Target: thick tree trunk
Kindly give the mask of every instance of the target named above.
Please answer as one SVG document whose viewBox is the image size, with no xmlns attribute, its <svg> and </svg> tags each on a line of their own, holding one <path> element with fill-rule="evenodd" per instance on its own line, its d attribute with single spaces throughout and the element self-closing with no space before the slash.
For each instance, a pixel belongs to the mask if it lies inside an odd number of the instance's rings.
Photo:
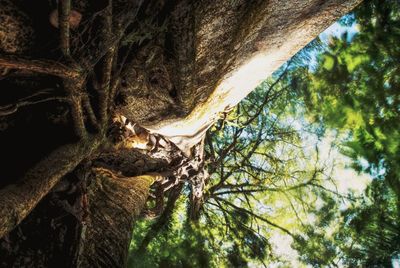
<svg viewBox="0 0 400 268">
<path fill-rule="evenodd" d="M 24 220 L 18 228 L 4 239 L 0 245 L 1 256 L 0 261 L 0 267 L 125 267 L 130 243 L 134 219 L 138 217 L 147 199 L 150 187 L 154 180 L 154 176 L 145 175 L 133 177 L 124 177 L 104 168 L 95 168 L 92 175 L 87 179 L 77 178 L 77 174 L 72 174 L 64 179 L 64 183 L 43 200 L 29 217 Z M 73 183 L 74 179 L 87 183 L 87 187 L 82 184 L 77 184 L 79 189 L 71 189 L 77 185 Z"/>
<path fill-rule="evenodd" d="M 166 37 L 169 45 L 168 52 L 171 62 L 157 62 L 159 66 L 173 66 L 168 75 L 175 86 L 177 107 L 166 105 L 142 107 L 141 102 L 131 103 L 121 111 L 125 116 L 141 123 L 149 129 L 168 138 L 184 151 L 188 152 L 190 148 L 201 140 L 205 132 L 224 112 L 228 111 L 285 62 L 336 20 L 356 6 L 362 0 L 306 0 L 284 1 L 247 0 L 219 1 L 205 0 L 201 1 L 177 1 L 169 17 L 171 21 Z M 152 116 L 138 116 L 138 109 L 143 114 Z"/>
<path fill-rule="evenodd" d="M 139 215 L 147 199 L 150 187 L 154 181 L 154 177 L 145 175 L 134 177 L 120 177 L 116 175 L 108 170 L 98 167 L 95 171 L 95 177 L 88 189 L 88 216 L 82 227 L 82 232 L 78 257 L 78 267 L 125 267 L 128 255 L 129 246 L 131 238 L 134 219 Z"/>
<path fill-rule="evenodd" d="M 20 0 L 13 3 L 8 0 L 1 0 L 0 5 L 0 37 L 18 31 L 18 38 L 32 38 L 32 33 L 36 34 L 35 44 L 30 47 L 28 41 L 6 38 L 0 45 L 1 90 L 0 95 L 0 140 L 1 154 L 6 158 L 0 186 L 0 265 L 6 267 L 121 267 L 125 266 L 133 221 L 145 204 L 153 177 L 140 175 L 166 167 L 159 158 L 149 169 L 142 166 L 144 156 L 130 154 L 131 148 L 120 149 L 121 153 L 112 153 L 112 164 L 106 161 L 95 169 L 90 185 L 80 170 L 91 170 L 91 165 L 74 169 L 81 163 L 95 161 L 102 152 L 109 150 L 114 119 L 125 117 L 170 140 L 188 156 L 192 153 L 193 146 L 201 141 L 206 131 L 220 115 L 233 107 L 263 80 L 334 21 L 351 9 L 362 0 L 296 0 L 292 1 L 238 0 L 189 0 L 73 1 L 70 9 L 68 0 L 56 1 L 60 5 L 55 7 L 48 1 L 40 1 L 40 12 L 29 8 L 33 1 Z M 77 29 L 69 29 L 68 18 L 71 10 L 82 13 L 83 21 Z M 55 30 L 46 17 L 55 8 L 60 11 L 60 28 Z M 37 97 L 47 93 L 51 91 L 51 104 L 40 106 Z M 176 167 L 185 161 L 175 159 L 167 163 Z M 28 17 L 41 19 L 31 26 Z M 158 139 L 153 137 L 153 146 L 161 146 Z M 153 150 L 146 141 L 144 145 L 148 152 Z M 182 187 L 182 184 L 169 182 L 171 186 Z M 9 165 L 19 163 L 18 169 Z M 200 180 L 196 189 L 202 189 Z"/>
</svg>

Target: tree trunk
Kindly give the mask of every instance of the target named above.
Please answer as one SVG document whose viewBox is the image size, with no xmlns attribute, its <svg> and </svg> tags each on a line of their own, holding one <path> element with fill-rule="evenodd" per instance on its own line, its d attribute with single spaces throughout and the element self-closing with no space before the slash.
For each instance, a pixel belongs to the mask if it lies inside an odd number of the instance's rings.
<svg viewBox="0 0 400 268">
<path fill-rule="evenodd" d="M 154 180 L 153 176 L 119 177 L 106 169 L 98 168 L 95 171 L 95 178 L 91 183 L 88 190 L 88 216 L 82 226 L 82 232 L 78 257 L 78 267 L 125 267 L 128 255 L 129 246 L 131 238 L 134 219 L 138 217 L 147 199 L 150 187 Z"/>
<path fill-rule="evenodd" d="M 110 170 L 103 168 L 95 168 L 87 186 L 80 184 L 78 189 L 70 189 L 75 186 L 73 176 L 77 179 L 76 174 L 64 179 L 69 181 L 68 186 L 54 191 L 42 201 L 29 217 L 24 220 L 17 229 L 5 238 L 1 244 L 1 252 L 0 267 L 125 267 L 132 231 L 134 219 L 138 217 L 147 199 L 150 187 L 154 180 L 154 176 L 121 177 Z M 86 182 L 86 179 L 79 178 L 80 182 Z"/>
<path fill-rule="evenodd" d="M 0 146 L 4 160 L 0 188 L 0 267 L 125 267 L 133 222 L 144 206 L 155 175 L 149 172 L 168 172 L 189 181 L 194 171 L 178 172 L 169 169 L 178 169 L 196 158 L 193 147 L 203 139 L 206 131 L 223 113 L 227 112 L 269 75 L 338 18 L 356 6 L 362 0 L 305 0 L 283 1 L 247 0 L 201 1 L 185 0 L 73 1 L 67 0 L 34 2 L 27 0 L 0 0 L 0 7 L 0 101 Z M 167 183 L 179 194 L 183 182 L 175 183 L 169 175 Z M 71 14 L 81 14 L 82 21 L 69 24 Z M 138 123 L 147 129 L 136 132 L 130 122 Z M 132 153 L 135 146 L 140 146 L 144 154 Z M 203 182 L 190 182 L 200 190 Z M 58 18 L 57 23 L 48 19 L 49 14 Z"/>
<path fill-rule="evenodd" d="M 222 113 L 228 111 L 285 62 L 336 20 L 361 2 L 360 0 L 326 0 L 270 1 L 258 0 L 252 1 L 237 0 L 233 1 L 194 1 L 179 1 L 171 13 L 171 23 L 166 39 L 171 43 L 173 67 L 178 69 L 172 71 L 180 112 L 169 112 L 166 116 L 159 116 L 155 122 L 147 118 L 137 118 L 133 110 L 140 109 L 139 104 L 132 104 L 121 111 L 128 117 L 140 122 L 148 128 L 167 137 L 184 151 L 188 152 L 189 148 L 200 141 L 209 127 L 220 117 Z M 154 114 L 153 106 L 148 108 L 153 110 L 147 114 Z"/>
</svg>

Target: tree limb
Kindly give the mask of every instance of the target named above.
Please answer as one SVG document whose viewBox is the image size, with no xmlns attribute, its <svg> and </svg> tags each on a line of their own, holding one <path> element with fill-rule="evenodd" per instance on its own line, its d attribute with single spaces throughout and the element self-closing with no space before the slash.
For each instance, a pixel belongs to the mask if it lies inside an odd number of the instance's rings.
<svg viewBox="0 0 400 268">
<path fill-rule="evenodd" d="M 68 101 L 68 99 L 64 97 L 50 97 L 46 98 L 34 101 L 30 101 L 24 100 L 26 101 L 20 101 L 16 103 L 7 105 L 5 106 L 0 106 L 0 116 L 4 116 L 12 114 L 16 112 L 21 107 L 37 104 L 46 102 L 51 101 Z"/>
<path fill-rule="evenodd" d="M 9 232 L 23 220 L 37 204 L 65 174 L 72 171 L 81 161 L 89 156 L 100 144 L 102 140 L 101 136 L 97 135 L 73 144 L 69 144 L 62 146 L 54 151 L 28 171 L 18 183 L 6 187 L 0 190 L 0 238 Z"/>
<path fill-rule="evenodd" d="M 152 225 L 146 235 L 143 239 L 138 249 L 137 250 L 138 256 L 142 255 L 153 238 L 155 238 L 166 224 L 167 224 L 170 219 L 173 212 L 174 207 L 175 209 L 175 204 L 179 197 L 181 193 L 183 187 L 183 183 L 180 183 L 171 193 L 168 199 L 167 205 L 166 206 L 163 212 L 156 222 Z"/>
<path fill-rule="evenodd" d="M 85 128 L 83 112 L 82 107 L 82 97 L 86 97 L 86 92 L 82 93 L 78 91 L 82 88 L 82 84 L 76 84 L 71 81 L 65 79 L 64 83 L 64 87 L 68 95 L 70 105 L 71 109 L 71 115 L 73 123 L 75 134 L 80 138 L 85 138 L 87 134 L 86 128 Z"/>
</svg>

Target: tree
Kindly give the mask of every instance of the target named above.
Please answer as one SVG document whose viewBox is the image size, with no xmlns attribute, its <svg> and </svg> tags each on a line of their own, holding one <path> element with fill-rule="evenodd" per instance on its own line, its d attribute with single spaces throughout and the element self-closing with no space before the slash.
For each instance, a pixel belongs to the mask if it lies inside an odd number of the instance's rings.
<svg viewBox="0 0 400 268">
<path fill-rule="evenodd" d="M 292 84 L 298 89 L 307 105 L 310 117 L 326 128 L 334 128 L 345 135 L 341 145 L 342 151 L 352 159 L 354 168 L 359 171 L 368 172 L 375 179 L 366 191 L 363 203 L 335 215 L 340 227 L 329 239 L 322 232 L 323 225 L 308 226 L 308 233 L 304 241 L 297 246 L 303 253 L 303 257 L 311 263 L 319 262 L 308 240 L 315 240 L 317 245 L 328 243 L 331 250 L 336 253 L 333 259 L 338 263 L 354 266 L 390 266 L 392 259 L 397 258 L 399 251 L 400 193 L 399 160 L 399 131 L 398 127 L 399 115 L 399 47 L 397 43 L 399 36 L 399 22 L 400 6 L 397 1 L 367 1 L 356 10 L 353 15 L 360 31 L 351 39 L 346 32 L 341 38 L 333 38 L 328 45 L 319 55 L 315 69 L 311 71 L 306 68 L 299 68 L 293 75 Z M 323 210 L 318 215 L 323 218 Z"/>
<path fill-rule="evenodd" d="M 353 8 L 359 1 L 293 1 L 283 4 L 278 1 L 97 1 L 77 1 L 61 0 L 56 3 L 2 0 L 1 5 L 1 21 L 0 32 L 2 36 L 0 64 L 2 68 L 1 145 L 4 162 L 2 185 L 0 192 L 0 228 L 2 265 L 48 266 L 57 262 L 59 256 L 64 256 L 62 264 L 66 266 L 122 267 L 125 263 L 131 226 L 146 201 L 151 185 L 164 191 L 166 186 L 178 193 L 183 181 L 189 181 L 197 191 L 193 203 L 200 197 L 205 177 L 201 145 L 197 145 L 203 138 L 205 132 L 222 112 L 230 109 L 268 75 L 337 18 Z M 39 238 L 43 241 L 32 246 L 32 239 Z M 158 206 L 164 208 L 157 194 Z M 269 66 L 260 70 L 260 65 Z"/>
</svg>

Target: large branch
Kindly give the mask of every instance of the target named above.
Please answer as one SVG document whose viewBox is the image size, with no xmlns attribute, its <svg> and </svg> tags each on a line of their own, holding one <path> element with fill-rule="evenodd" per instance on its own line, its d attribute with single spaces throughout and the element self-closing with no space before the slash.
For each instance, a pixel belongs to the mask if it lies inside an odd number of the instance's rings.
<svg viewBox="0 0 400 268">
<path fill-rule="evenodd" d="M 32 210 L 37 204 L 63 176 L 72 171 L 81 161 L 89 156 L 101 143 L 101 135 L 91 137 L 78 143 L 64 145 L 51 153 L 44 159 L 26 173 L 24 177 L 17 183 L 6 187 L 0 190 L 0 238 L 9 232 L 21 222 Z"/>
<path fill-rule="evenodd" d="M 238 1 L 236 6 L 228 1 L 201 1 L 191 13 L 196 19 L 196 24 L 194 28 L 195 49 L 192 64 L 183 63 L 177 58 L 178 63 L 181 68 L 190 69 L 186 72 L 181 72 L 193 77 L 179 77 L 180 81 L 190 81 L 180 86 L 178 93 L 181 96 L 195 96 L 190 99 L 191 103 L 180 104 L 189 110 L 184 117 L 173 115 L 161 121 L 144 123 L 147 128 L 167 137 L 184 151 L 200 141 L 206 129 L 216 121 L 222 112 L 234 106 L 264 80 L 332 23 L 355 7 L 362 0 L 347 0 L 277 1 Z M 179 31 L 174 37 L 177 44 L 188 40 L 179 40 Z M 182 52 L 182 47 L 178 45 L 174 52 Z M 188 32 L 186 28 L 181 30 Z"/>
</svg>

